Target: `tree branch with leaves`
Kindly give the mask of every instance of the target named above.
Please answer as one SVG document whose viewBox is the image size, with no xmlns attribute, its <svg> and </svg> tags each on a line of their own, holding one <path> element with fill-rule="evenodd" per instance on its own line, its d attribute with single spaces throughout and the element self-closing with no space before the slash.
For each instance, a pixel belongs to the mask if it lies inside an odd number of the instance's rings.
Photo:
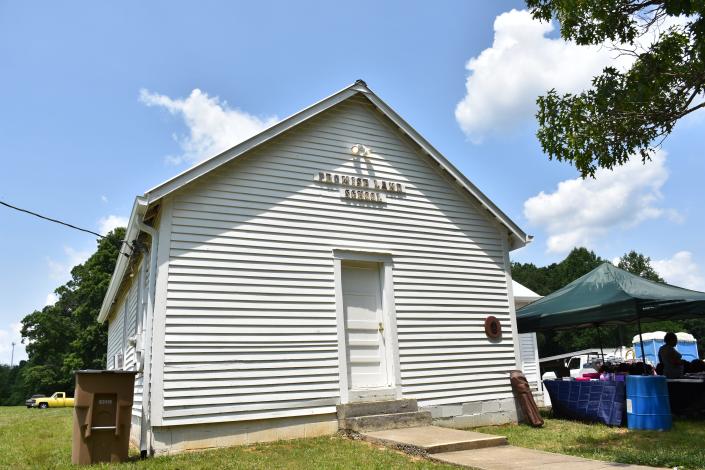
<svg viewBox="0 0 705 470">
<path fill-rule="evenodd" d="M 610 66 L 592 80 L 592 88 L 577 94 L 559 94 L 554 88 L 537 99 L 538 140 L 549 158 L 572 163 L 584 177 L 593 176 L 598 168 L 612 169 L 636 157 L 646 163 L 681 118 L 705 107 L 705 0 L 605 0 L 597 2 L 580 0 L 526 0 L 533 17 L 545 21 L 556 19 L 560 24 L 561 37 L 581 45 L 603 45 L 613 48 L 617 53 L 634 55 L 634 61 L 629 69 L 622 71 Z M 649 34 L 656 38 L 647 45 L 643 45 Z"/>
</svg>

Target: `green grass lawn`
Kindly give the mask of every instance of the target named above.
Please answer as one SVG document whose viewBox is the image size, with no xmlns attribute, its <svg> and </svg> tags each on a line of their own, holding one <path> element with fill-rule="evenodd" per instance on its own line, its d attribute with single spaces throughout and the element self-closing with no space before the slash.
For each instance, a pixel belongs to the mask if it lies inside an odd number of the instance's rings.
<svg viewBox="0 0 705 470">
<path fill-rule="evenodd" d="M 525 425 L 510 425 L 475 428 L 476 431 L 507 436 L 512 445 L 602 460 L 691 470 L 700 469 L 705 470 L 705 424 L 701 421 L 676 420 L 672 432 L 635 432 L 624 429 L 555 419 L 545 416 L 545 428 L 535 429 Z M 335 436 L 331 436 L 189 453 L 140 461 L 134 455 L 132 461 L 117 467 L 128 469 L 282 469 L 351 469 L 426 469 L 441 470 L 458 469 L 376 446 Z M 29 410 L 23 407 L 0 407 L 0 469 L 60 469 L 77 468 L 70 465 L 72 413 L 70 409 Z M 88 468 L 109 468 L 105 465 Z"/>
<path fill-rule="evenodd" d="M 179 454 L 175 456 L 154 458 L 141 461 L 136 459 L 116 467 L 127 469 L 310 469 L 324 468 L 329 469 L 408 469 L 457 470 L 457 467 L 438 464 L 422 458 L 414 458 L 395 451 L 336 436 L 287 441 L 249 446 Z M 27 409 L 23 407 L 0 407 L 0 469 L 76 469 L 71 464 L 72 409 Z M 109 468 L 106 464 L 87 468 Z"/>
<path fill-rule="evenodd" d="M 629 431 L 625 428 L 614 428 L 598 424 L 588 424 L 572 421 L 553 419 L 544 414 L 545 424 L 543 428 L 532 428 L 526 425 L 507 425 L 476 428 L 475 431 L 502 435 L 506 436 L 512 445 L 594 459 L 624 463 L 684 469 L 705 469 L 705 422 L 701 421 L 675 420 L 673 429 L 669 432 Z"/>
</svg>

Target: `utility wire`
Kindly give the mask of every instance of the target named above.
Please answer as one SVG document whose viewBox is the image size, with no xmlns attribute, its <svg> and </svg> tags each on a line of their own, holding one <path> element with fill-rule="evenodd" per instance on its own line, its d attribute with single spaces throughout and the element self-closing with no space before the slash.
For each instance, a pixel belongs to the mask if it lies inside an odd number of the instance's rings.
<svg viewBox="0 0 705 470">
<path fill-rule="evenodd" d="M 0 204 L 9 208 L 32 215 L 42 219 L 46 220 L 66 226 L 74 229 L 92 234 L 102 239 L 107 237 L 98 233 L 87 229 L 81 228 L 71 224 L 55 219 L 33 212 L 29 210 L 20 208 L 7 203 L 0 200 Z"/>
</svg>

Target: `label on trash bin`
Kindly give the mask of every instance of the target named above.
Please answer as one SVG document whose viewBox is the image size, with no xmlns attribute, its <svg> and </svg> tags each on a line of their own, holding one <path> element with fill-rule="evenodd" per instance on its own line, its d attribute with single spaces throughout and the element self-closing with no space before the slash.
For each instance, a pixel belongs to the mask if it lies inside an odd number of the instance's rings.
<svg viewBox="0 0 705 470">
<path fill-rule="evenodd" d="M 627 413 L 632 413 L 632 400 L 630 399 L 626 399 L 626 405 Z"/>
</svg>

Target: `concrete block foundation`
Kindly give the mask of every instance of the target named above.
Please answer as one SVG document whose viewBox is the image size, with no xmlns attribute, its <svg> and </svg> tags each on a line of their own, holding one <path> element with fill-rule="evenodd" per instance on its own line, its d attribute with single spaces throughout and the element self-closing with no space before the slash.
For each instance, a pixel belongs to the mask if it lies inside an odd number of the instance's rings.
<svg viewBox="0 0 705 470">
<path fill-rule="evenodd" d="M 312 437 L 335 434 L 339 429 L 339 421 L 336 414 L 332 414 L 204 424 L 169 426 L 153 426 L 153 447 L 155 455 L 175 454 L 180 452 L 241 445 L 248 445 L 260 442 Z M 418 414 L 431 415 L 434 425 L 452 428 L 469 428 L 490 425 L 498 425 L 517 422 L 519 418 L 514 397 L 446 405 L 420 406 Z M 131 443 L 139 448 L 140 428 L 140 419 L 136 416 L 132 416 Z"/>
<path fill-rule="evenodd" d="M 430 411 L 435 425 L 453 428 L 468 428 L 481 426 L 505 424 L 518 422 L 517 406 L 513 397 L 507 397 L 507 398 L 469 402 L 461 404 L 429 406 L 420 408 L 423 410 Z"/>
<path fill-rule="evenodd" d="M 131 419 L 130 438 L 130 444 L 135 447 L 139 449 L 140 445 L 141 420 L 139 416 L 132 415 Z"/>
<path fill-rule="evenodd" d="M 247 445 L 260 442 L 312 437 L 334 434 L 338 431 L 338 422 L 335 414 L 280 418 L 271 419 L 191 425 L 153 427 L 153 438 L 155 455 L 165 455 L 188 451 L 240 445 Z"/>
</svg>

